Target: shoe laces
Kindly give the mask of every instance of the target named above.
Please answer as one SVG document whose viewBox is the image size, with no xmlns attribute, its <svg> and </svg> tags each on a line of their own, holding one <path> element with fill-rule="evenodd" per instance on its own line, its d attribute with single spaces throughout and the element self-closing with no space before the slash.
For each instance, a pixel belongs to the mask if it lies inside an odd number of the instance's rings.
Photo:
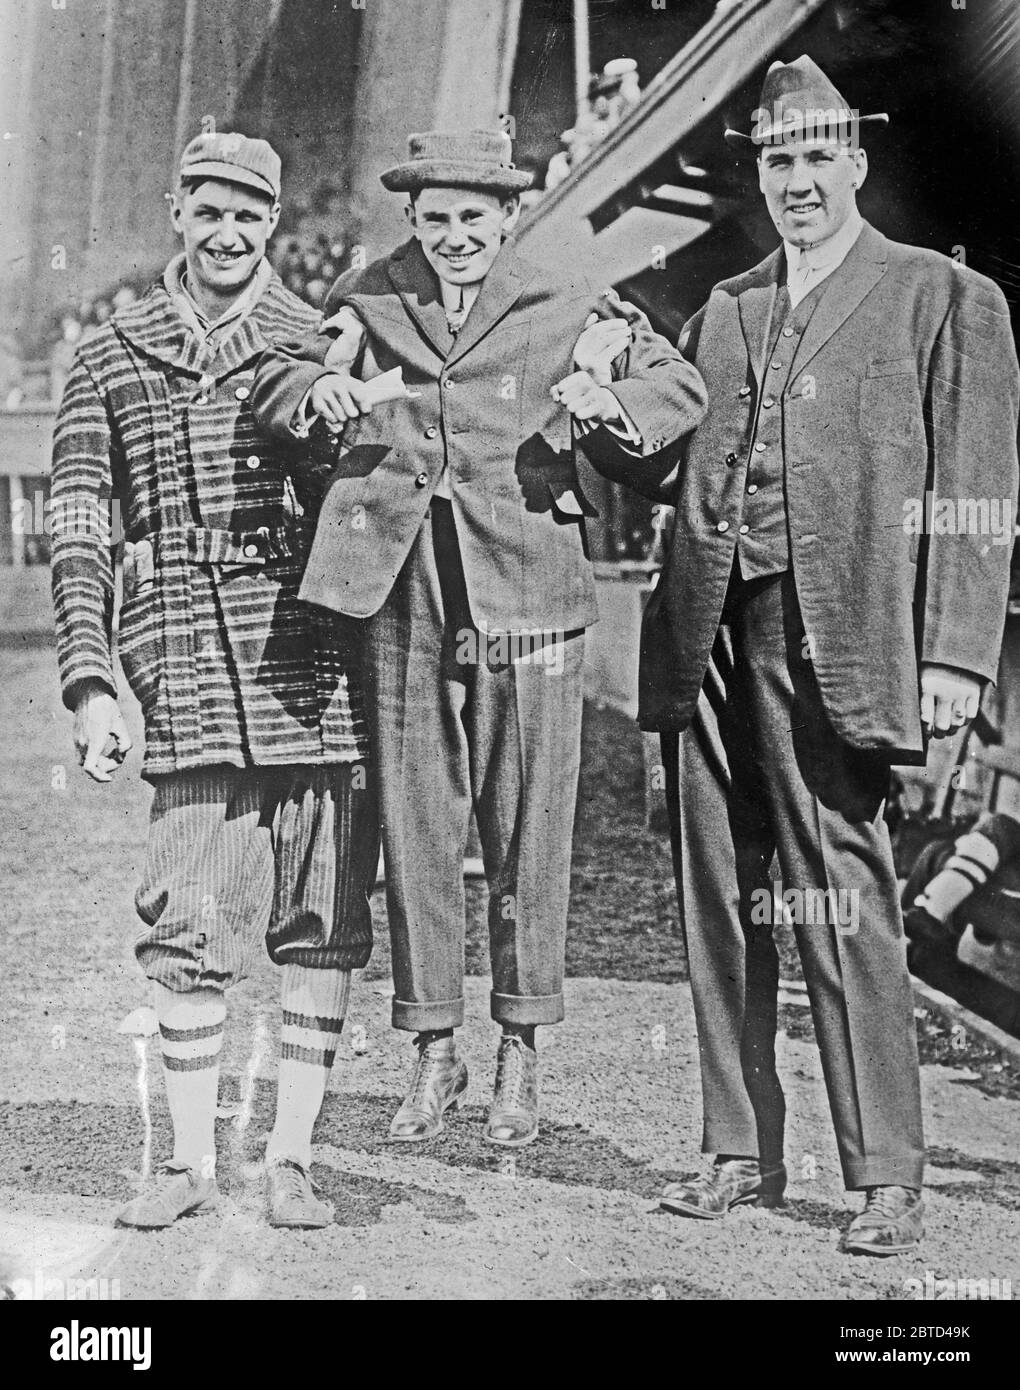
<svg viewBox="0 0 1020 1390">
<path fill-rule="evenodd" d="M 865 1211 L 887 1218 L 894 1218 L 902 1213 L 901 1196 L 903 1189 L 896 1186 L 885 1185 L 871 1188 L 868 1192 Z"/>
<path fill-rule="evenodd" d="M 498 1057 L 496 1087 L 500 1095 L 500 1100 L 511 1110 L 519 1107 L 524 1079 L 524 1051 L 525 1045 L 522 1039 L 512 1034 L 508 1034 L 502 1039 Z"/>
<path fill-rule="evenodd" d="M 420 1047 L 419 1056 L 416 1066 L 408 1101 L 413 1105 L 423 1100 L 429 1088 L 433 1074 L 441 1064 L 442 1058 L 438 1053 L 433 1051 L 434 1043 L 426 1043 Z"/>
<path fill-rule="evenodd" d="M 288 1158 L 281 1158 L 273 1161 L 272 1166 L 279 1175 L 278 1183 L 283 1195 L 288 1197 L 304 1195 L 306 1183 L 314 1187 L 305 1169 L 296 1159 Z"/>
</svg>

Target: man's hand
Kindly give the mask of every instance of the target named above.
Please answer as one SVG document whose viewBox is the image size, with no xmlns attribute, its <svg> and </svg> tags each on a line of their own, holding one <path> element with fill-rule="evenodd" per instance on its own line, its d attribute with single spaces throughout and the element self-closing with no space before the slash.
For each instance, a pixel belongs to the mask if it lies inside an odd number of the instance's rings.
<svg viewBox="0 0 1020 1390">
<path fill-rule="evenodd" d="M 366 384 L 344 372 L 334 372 L 318 378 L 311 388 L 308 399 L 312 411 L 323 418 L 329 428 L 336 432 L 342 429 L 347 422 L 371 413 L 371 395 L 365 389 Z"/>
<path fill-rule="evenodd" d="M 552 398 L 565 407 L 577 421 L 591 421 L 597 425 L 622 419 L 620 404 L 615 395 L 604 386 L 597 383 L 587 371 L 577 371 L 563 379 L 551 388 Z"/>
<path fill-rule="evenodd" d="M 363 347 L 366 331 L 363 323 L 353 309 L 345 306 L 322 324 L 322 332 L 329 332 L 333 339 L 324 359 L 324 366 L 334 371 L 348 371 L 356 361 Z"/>
<path fill-rule="evenodd" d="M 132 747 L 132 741 L 116 700 L 104 687 L 94 682 L 88 682 L 80 694 L 75 708 L 73 738 L 79 761 L 86 773 L 98 782 L 108 782 Z"/>
<path fill-rule="evenodd" d="M 926 663 L 921 666 L 921 692 L 920 711 L 922 724 L 929 735 L 939 738 L 953 735 L 977 715 L 981 692 L 981 681 L 968 673 L 951 667 Z"/>
<path fill-rule="evenodd" d="M 612 362 L 630 347 L 633 337 L 631 325 L 625 319 L 619 318 L 602 319 L 592 312 L 588 317 L 573 350 L 573 363 L 579 370 L 587 372 L 599 386 L 608 386 L 612 380 Z"/>
</svg>

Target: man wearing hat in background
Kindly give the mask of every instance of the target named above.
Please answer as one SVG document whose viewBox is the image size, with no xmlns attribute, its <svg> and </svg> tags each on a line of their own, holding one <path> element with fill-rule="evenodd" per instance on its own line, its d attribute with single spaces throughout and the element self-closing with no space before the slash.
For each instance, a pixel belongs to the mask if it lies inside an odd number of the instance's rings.
<svg viewBox="0 0 1020 1390">
<path fill-rule="evenodd" d="M 326 631 L 296 598 L 319 497 L 312 468 L 291 483 L 292 456 L 259 429 L 249 408 L 254 363 L 271 341 L 315 329 L 321 316 L 283 288 L 263 254 L 279 217 L 280 159 L 267 142 L 232 133 L 200 135 L 185 149 L 170 209 L 184 249 L 141 300 L 120 310 L 76 352 L 57 420 L 52 478 L 54 599 L 63 696 L 75 716 L 74 741 L 85 772 L 108 783 L 132 744 L 120 711 L 111 648 L 114 590 L 109 506 L 118 501 L 127 539 L 117 648 L 126 679 L 143 709 L 146 747 L 143 776 L 155 786 L 145 863 L 135 903 L 146 926 L 135 953 L 153 984 L 175 1149 L 153 1183 L 119 1214 L 121 1224 L 151 1229 L 211 1208 L 217 1197 L 214 1128 L 227 987 L 243 976 L 250 952 L 263 936 L 281 975 L 283 1022 L 276 1120 L 266 1154 L 271 1224 L 321 1228 L 333 1218 L 310 1182 L 311 1139 L 344 1018 L 352 970 L 371 954 L 370 895 L 377 865 L 378 825 L 352 647 L 335 624 Z"/>
<path fill-rule="evenodd" d="M 462 863 L 474 805 L 490 893 L 491 1013 L 503 1028 L 486 1139 L 505 1146 L 529 1143 L 538 1133 L 535 1028 L 563 1018 L 562 985 L 572 829 L 579 764 L 584 630 L 597 616 L 584 530 L 586 503 L 575 468 L 574 433 L 610 434 L 609 448 L 656 449 L 698 423 L 705 405 L 700 379 L 639 313 L 599 296 L 585 280 L 548 272 L 521 259 L 509 240 L 530 175 L 514 169 L 505 132 L 412 135 L 409 160 L 381 175 L 387 189 L 407 194 L 411 239 L 366 269 L 340 277 L 325 306 L 344 330 L 332 348 L 327 337 L 267 353 L 257 373 L 255 398 L 260 418 L 287 437 L 302 429 L 307 410 L 343 433 L 344 451 L 326 500 L 302 592 L 311 603 L 366 620 L 367 707 L 378 764 L 395 990 L 393 1026 L 415 1032 L 419 1055 L 410 1087 L 389 1131 L 393 1140 L 420 1141 L 439 1133 L 445 1110 L 460 1103 L 468 1079 L 452 1035 L 463 1020 L 465 905 Z M 377 375 L 400 368 L 409 393 L 376 407 Z"/>
<path fill-rule="evenodd" d="M 976 714 L 981 687 L 996 674 L 1008 589 L 1010 549 L 985 534 L 919 534 L 907 520 L 928 496 L 995 500 L 1013 517 L 1016 506 L 1017 367 L 1006 303 L 995 283 L 933 252 L 892 242 L 860 218 L 855 199 L 869 168 L 859 131 L 886 116 L 858 117 L 810 58 L 770 67 L 750 137 L 727 130 L 730 143 L 756 152 L 761 192 L 784 243 L 755 269 L 717 286 L 680 338 L 710 392 L 708 417 L 688 446 L 639 461 L 608 450 L 595 466 L 678 510 L 671 552 L 643 622 L 639 718 L 643 728 L 661 731 L 675 861 L 703 1067 L 704 1151 L 717 1157 L 706 1176 L 667 1188 L 662 1206 L 689 1216 L 720 1217 L 740 1201 L 778 1202 L 786 1181 L 783 1159 L 784 1100 L 774 1061 L 778 972 L 770 868 L 776 851 L 811 1002 L 846 1187 L 866 1192 L 866 1209 L 851 1222 L 846 1250 L 889 1255 L 913 1248 L 922 1231 L 923 1144 L 916 1045 L 896 878 L 883 814 L 891 763 L 924 762 L 928 737 L 954 733 Z"/>
</svg>

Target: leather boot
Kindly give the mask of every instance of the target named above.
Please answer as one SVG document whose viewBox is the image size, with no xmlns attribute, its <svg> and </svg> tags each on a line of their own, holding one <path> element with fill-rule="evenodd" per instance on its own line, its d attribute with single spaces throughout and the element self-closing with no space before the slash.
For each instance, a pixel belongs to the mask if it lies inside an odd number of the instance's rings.
<svg viewBox="0 0 1020 1390">
<path fill-rule="evenodd" d="M 499 1044 L 495 1093 L 483 1136 L 490 1142 L 507 1146 L 521 1146 L 534 1140 L 538 1133 L 538 1107 L 537 1054 L 516 1035 L 504 1034 Z"/>
<path fill-rule="evenodd" d="M 443 1115 L 446 1110 L 460 1108 L 468 1082 L 467 1066 L 457 1057 L 454 1037 L 445 1037 L 428 1041 L 416 1039 L 419 1053 L 408 1092 L 391 1123 L 389 1134 L 393 1141 L 418 1142 L 435 1137 L 443 1129 Z"/>
</svg>

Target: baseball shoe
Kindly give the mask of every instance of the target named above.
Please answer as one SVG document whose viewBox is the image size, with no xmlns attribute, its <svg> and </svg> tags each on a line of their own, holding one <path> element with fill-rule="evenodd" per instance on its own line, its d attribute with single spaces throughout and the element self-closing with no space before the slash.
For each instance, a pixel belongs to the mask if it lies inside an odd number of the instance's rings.
<svg viewBox="0 0 1020 1390">
<path fill-rule="evenodd" d="M 186 1165 L 169 1161 L 160 1165 L 151 1187 L 130 1202 L 117 1214 L 116 1224 L 135 1228 L 152 1229 L 167 1227 L 182 1216 L 206 1214 L 215 1208 L 219 1194 L 215 1178 L 202 1178 L 197 1170 Z"/>
<path fill-rule="evenodd" d="M 266 1160 L 269 1215 L 269 1224 L 275 1227 L 299 1229 L 321 1229 L 331 1224 L 336 1213 L 332 1203 L 316 1196 L 317 1185 L 313 1183 L 307 1170 L 295 1159 L 285 1156 L 276 1156 Z"/>
</svg>

